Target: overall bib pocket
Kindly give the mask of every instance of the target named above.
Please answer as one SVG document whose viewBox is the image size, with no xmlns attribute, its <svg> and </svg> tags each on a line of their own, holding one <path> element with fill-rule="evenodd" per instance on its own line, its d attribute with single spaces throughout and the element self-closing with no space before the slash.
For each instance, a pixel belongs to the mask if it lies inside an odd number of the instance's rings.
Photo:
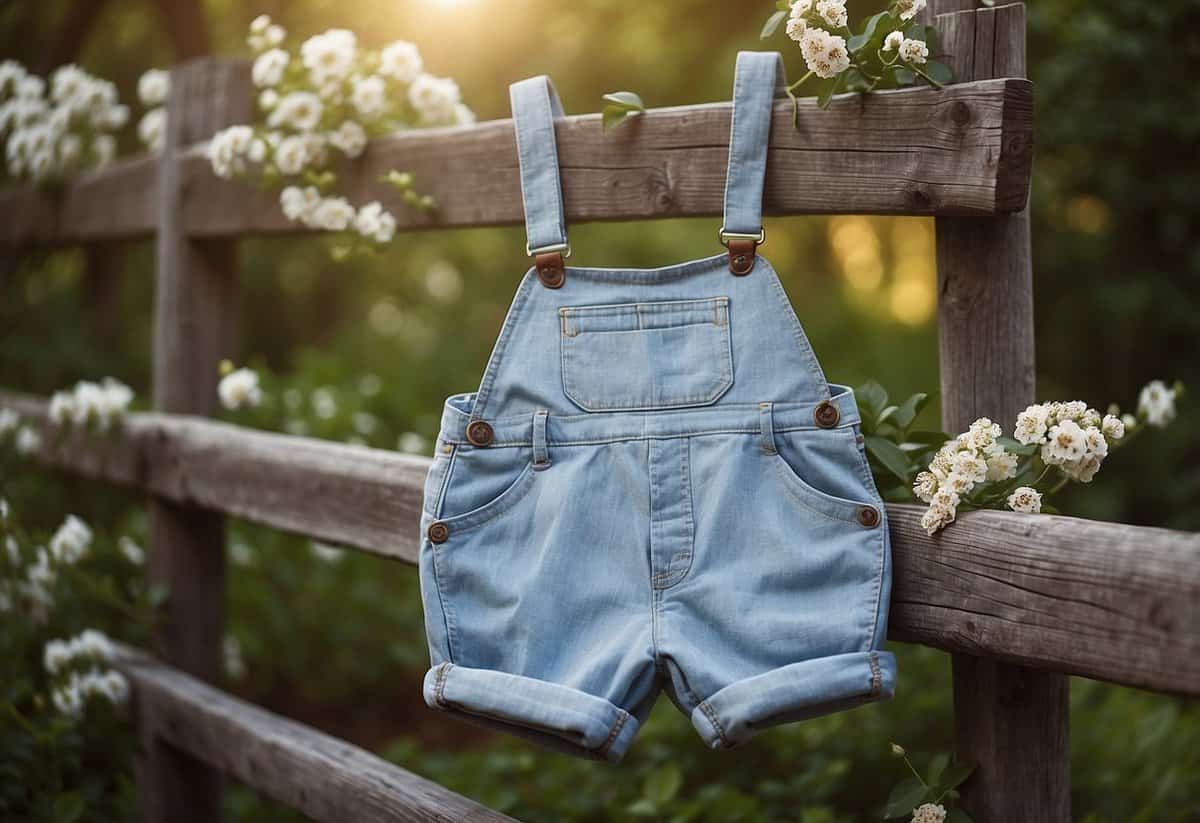
<svg viewBox="0 0 1200 823">
<path fill-rule="evenodd" d="M 701 299 L 570 307 L 559 309 L 562 377 L 565 395 L 580 408 L 588 412 L 658 410 L 713 404 L 734 383 L 729 327 L 728 297 L 714 297 Z"/>
</svg>

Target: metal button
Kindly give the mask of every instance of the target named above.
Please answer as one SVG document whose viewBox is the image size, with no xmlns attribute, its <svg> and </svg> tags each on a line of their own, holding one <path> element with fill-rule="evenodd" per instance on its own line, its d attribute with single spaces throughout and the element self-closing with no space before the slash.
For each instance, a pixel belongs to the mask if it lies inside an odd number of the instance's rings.
<svg viewBox="0 0 1200 823">
<path fill-rule="evenodd" d="M 563 268 L 556 266 L 548 266 L 544 267 L 539 267 L 537 271 L 539 278 L 545 287 L 555 289 L 559 288 L 563 285 L 565 278 L 565 274 Z"/>
<path fill-rule="evenodd" d="M 481 447 L 489 445 L 492 443 L 494 436 L 494 431 L 491 425 L 480 419 L 469 424 L 466 431 L 467 440 L 473 445 Z"/>
<path fill-rule="evenodd" d="M 814 409 L 814 419 L 817 425 L 822 428 L 832 428 L 836 426 L 840 420 L 840 411 L 837 406 L 828 401 L 823 401 Z"/>
<path fill-rule="evenodd" d="M 449 527 L 444 523 L 439 521 L 431 524 L 427 530 L 427 534 L 430 541 L 435 544 L 440 544 L 445 542 L 449 536 Z"/>
<path fill-rule="evenodd" d="M 873 528 L 877 526 L 881 520 L 878 512 L 874 507 L 864 506 L 859 508 L 857 515 L 857 519 L 861 525 L 867 528 Z"/>
</svg>

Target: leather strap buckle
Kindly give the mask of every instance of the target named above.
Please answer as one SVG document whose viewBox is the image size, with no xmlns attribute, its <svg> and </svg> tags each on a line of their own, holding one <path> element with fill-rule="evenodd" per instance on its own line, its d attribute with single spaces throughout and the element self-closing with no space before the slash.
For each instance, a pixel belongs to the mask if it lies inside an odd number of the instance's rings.
<svg viewBox="0 0 1200 823">
<path fill-rule="evenodd" d="M 534 265 L 539 279 L 545 287 L 553 289 L 561 288 L 565 281 L 565 258 L 570 257 L 571 251 L 569 243 L 563 243 L 536 249 L 530 249 L 527 244 L 526 250 L 534 259 Z"/>
<path fill-rule="evenodd" d="M 757 234 L 747 233 L 729 232 L 722 226 L 718 233 L 719 241 L 728 249 L 730 270 L 736 276 L 743 276 L 748 274 L 752 271 L 755 264 L 757 246 L 765 241 L 765 229 L 761 229 Z"/>
</svg>

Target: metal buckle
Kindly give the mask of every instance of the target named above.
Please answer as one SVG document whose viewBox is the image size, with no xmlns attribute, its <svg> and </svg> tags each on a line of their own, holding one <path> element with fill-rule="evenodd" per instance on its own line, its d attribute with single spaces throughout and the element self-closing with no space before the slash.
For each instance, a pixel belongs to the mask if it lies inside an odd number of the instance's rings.
<svg viewBox="0 0 1200 823">
<path fill-rule="evenodd" d="M 561 252 L 564 259 L 571 257 L 571 248 L 568 242 L 532 249 L 526 243 L 526 255 L 531 257 L 540 254 L 556 252 Z"/>
<path fill-rule="evenodd" d="M 718 232 L 718 238 L 720 243 L 728 248 L 728 239 L 745 239 L 754 240 L 756 246 L 762 244 L 765 240 L 765 228 L 760 229 L 759 233 L 749 233 L 727 232 L 723 225 Z"/>
</svg>

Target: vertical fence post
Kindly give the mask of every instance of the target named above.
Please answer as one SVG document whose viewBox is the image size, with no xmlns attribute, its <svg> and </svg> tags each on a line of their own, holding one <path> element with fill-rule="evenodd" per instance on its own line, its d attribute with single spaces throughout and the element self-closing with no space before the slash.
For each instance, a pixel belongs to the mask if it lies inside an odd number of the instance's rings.
<svg viewBox="0 0 1200 823">
<path fill-rule="evenodd" d="M 942 406 L 944 428 L 952 432 L 963 431 L 975 418 L 987 415 L 1008 428 L 1022 408 L 1035 401 L 1035 370 L 1031 246 L 1028 208 L 1017 214 L 993 218 L 938 218 L 936 223 Z M 979 770 L 962 788 L 964 806 L 977 823 L 1061 823 L 1070 819 L 1068 713 L 1068 682 L 1065 676 L 956 653 L 952 659 L 957 756 L 979 762 Z M 930 5 L 942 35 L 943 47 L 959 81 L 1008 76 L 1025 76 L 1025 9 L 1019 4 L 977 10 L 972 0 L 931 0 Z"/>
<path fill-rule="evenodd" d="M 188 236 L 183 214 L 187 196 L 183 173 L 185 148 L 229 124 L 247 121 L 251 112 L 249 74 L 244 63 L 203 58 L 184 63 L 172 71 L 166 144 L 159 168 L 153 375 L 155 408 L 164 412 L 209 415 L 215 410 L 218 361 L 231 354 L 236 300 L 236 239 L 197 239 Z M 224 529 L 221 515 L 156 499 L 150 502 L 151 580 L 166 585 L 168 593 L 156 641 L 160 654 L 176 667 L 210 682 L 217 679 L 220 669 L 225 600 Z M 221 820 L 221 781 L 220 774 L 163 742 L 155 731 L 162 719 L 146 711 L 140 719 L 142 746 L 139 762 L 139 793 L 143 821 L 183 823 Z"/>
</svg>

